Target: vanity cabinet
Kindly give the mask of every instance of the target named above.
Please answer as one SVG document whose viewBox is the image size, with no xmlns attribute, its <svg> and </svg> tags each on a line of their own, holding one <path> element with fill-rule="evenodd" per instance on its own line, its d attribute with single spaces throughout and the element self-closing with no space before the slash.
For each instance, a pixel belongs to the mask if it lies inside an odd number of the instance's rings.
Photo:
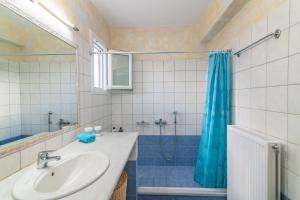
<svg viewBox="0 0 300 200">
<path fill-rule="evenodd" d="M 132 54 L 127 54 L 125 51 L 124 53 L 120 53 L 108 54 L 108 84 L 110 89 L 132 89 Z"/>
</svg>

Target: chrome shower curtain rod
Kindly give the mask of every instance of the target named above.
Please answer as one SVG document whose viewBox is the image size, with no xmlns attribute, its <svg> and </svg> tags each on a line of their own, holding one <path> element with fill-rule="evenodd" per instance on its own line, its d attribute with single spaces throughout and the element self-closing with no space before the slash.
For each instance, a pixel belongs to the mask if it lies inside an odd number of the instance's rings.
<svg viewBox="0 0 300 200">
<path fill-rule="evenodd" d="M 115 51 L 97 52 L 90 52 L 90 55 L 97 54 L 194 54 L 205 53 L 209 53 L 213 52 L 218 51 L 218 50 L 209 51 L 204 50 L 202 51 L 128 51 L 130 52 L 124 51 Z M 226 49 L 228 50 L 219 50 L 220 51 L 231 51 L 231 49 Z"/>
<path fill-rule="evenodd" d="M 276 29 L 275 31 L 269 34 L 258 40 L 254 42 L 242 49 L 234 53 L 235 56 L 240 57 L 241 54 L 251 48 L 256 46 L 262 42 L 266 40 L 275 37 L 273 38 L 278 39 L 281 35 L 281 31 L 280 29 Z"/>
</svg>

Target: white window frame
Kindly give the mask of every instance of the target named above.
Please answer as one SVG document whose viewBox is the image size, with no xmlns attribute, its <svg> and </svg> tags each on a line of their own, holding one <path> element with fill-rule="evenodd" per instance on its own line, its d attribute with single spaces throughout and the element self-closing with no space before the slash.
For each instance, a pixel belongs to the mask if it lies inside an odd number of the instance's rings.
<svg viewBox="0 0 300 200">
<path fill-rule="evenodd" d="M 92 93 L 97 94 L 102 94 L 107 93 L 108 87 L 108 60 L 107 54 L 92 54 L 91 57 L 91 76 L 92 80 L 91 83 L 91 87 Z M 90 30 L 90 52 L 94 52 L 96 47 L 100 52 L 107 52 L 108 49 L 107 49 L 105 44 L 104 41 L 99 38 L 98 37 L 95 33 Z M 99 79 L 99 83 L 98 87 L 95 87 L 95 56 L 99 57 L 98 58 L 98 61 L 100 61 L 99 66 L 98 73 Z"/>
<path fill-rule="evenodd" d="M 129 62 L 129 75 L 128 73 L 129 79 L 129 83 L 126 87 L 126 85 L 113 85 L 113 79 L 112 62 L 112 56 L 114 55 L 110 54 L 108 56 L 108 82 L 109 88 L 113 90 L 114 89 L 133 89 L 132 86 L 132 54 L 131 54 L 124 52 L 113 50 L 111 50 L 108 52 L 119 53 L 119 55 L 124 55 L 128 56 Z"/>
</svg>

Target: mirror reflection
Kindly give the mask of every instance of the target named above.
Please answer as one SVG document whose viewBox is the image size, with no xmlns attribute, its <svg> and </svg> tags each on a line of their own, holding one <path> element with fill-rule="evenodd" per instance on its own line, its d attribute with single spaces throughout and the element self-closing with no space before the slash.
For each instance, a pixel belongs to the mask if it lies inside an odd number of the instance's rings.
<svg viewBox="0 0 300 200">
<path fill-rule="evenodd" d="M 34 135 L 44 132 L 50 132 L 58 130 L 67 125 L 73 124 L 77 122 L 77 76 L 76 51 L 73 47 L 19 15 L 0 5 L 0 145 L 2 145 Z"/>
</svg>

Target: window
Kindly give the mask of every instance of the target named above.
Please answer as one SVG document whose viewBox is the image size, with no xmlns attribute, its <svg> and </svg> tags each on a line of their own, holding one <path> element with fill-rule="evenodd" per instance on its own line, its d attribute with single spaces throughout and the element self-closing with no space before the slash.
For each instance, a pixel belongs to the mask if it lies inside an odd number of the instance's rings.
<svg viewBox="0 0 300 200">
<path fill-rule="evenodd" d="M 110 89 L 132 89 L 132 55 L 125 52 L 121 52 L 119 53 L 116 51 L 111 50 L 110 52 L 114 52 L 114 54 L 109 54 L 108 57 L 108 81 Z"/>
<path fill-rule="evenodd" d="M 93 78 L 92 85 L 92 91 L 98 93 L 104 93 L 107 89 L 107 55 L 105 54 L 93 54 L 92 57 L 92 74 Z M 104 43 L 99 41 L 102 41 L 96 37 L 94 33 L 92 33 L 92 51 L 95 52 L 106 52 L 107 50 L 103 44 Z"/>
</svg>

